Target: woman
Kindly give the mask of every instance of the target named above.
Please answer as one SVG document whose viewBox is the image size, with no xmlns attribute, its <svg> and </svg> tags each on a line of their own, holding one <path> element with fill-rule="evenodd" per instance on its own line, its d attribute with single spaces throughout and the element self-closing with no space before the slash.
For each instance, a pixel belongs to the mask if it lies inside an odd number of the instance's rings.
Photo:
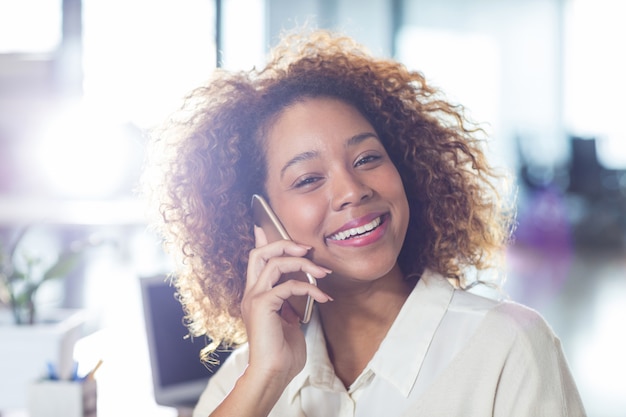
<svg viewBox="0 0 626 417">
<path fill-rule="evenodd" d="M 220 346 L 237 347 L 212 378 L 194 410 L 194 416 L 436 416 L 579 416 L 585 413 L 557 337 L 537 313 L 513 302 L 487 299 L 467 291 L 486 272 L 496 271 L 512 230 L 512 211 L 498 182 L 500 177 L 487 163 L 479 130 L 466 121 L 460 107 L 452 105 L 419 74 L 394 61 L 373 58 L 349 38 L 323 31 L 286 36 L 263 70 L 235 73 L 216 71 L 211 81 L 191 94 L 180 114 L 154 141 L 152 168 L 146 177 L 154 181 L 152 192 L 159 209 L 159 225 L 170 253 L 178 257 L 175 283 L 188 316 L 191 335 L 211 338 L 202 358 L 210 362 L 210 353 Z M 255 192 L 265 196 L 293 239 L 269 243 L 263 230 L 253 225 L 250 201 Z M 303 325 L 285 300 L 296 295 L 312 297 L 316 302 L 312 322 Z M 305 270 L 317 279 L 317 286 L 293 280 L 276 285 L 282 274 Z"/>
</svg>

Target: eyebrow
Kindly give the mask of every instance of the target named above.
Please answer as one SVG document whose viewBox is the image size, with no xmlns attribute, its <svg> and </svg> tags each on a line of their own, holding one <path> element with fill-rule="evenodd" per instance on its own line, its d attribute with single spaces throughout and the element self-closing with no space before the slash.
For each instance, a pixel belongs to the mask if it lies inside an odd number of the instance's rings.
<svg viewBox="0 0 626 417">
<path fill-rule="evenodd" d="M 281 170 L 280 175 L 282 179 L 286 170 L 290 167 L 297 163 L 313 159 L 319 156 L 319 151 L 308 151 L 298 154 L 292 158 L 285 164 Z M 378 136 L 372 132 L 364 132 L 353 136 L 349 138 L 346 143 L 346 147 L 354 146 L 364 141 L 369 138 L 374 138 L 378 140 Z"/>
<path fill-rule="evenodd" d="M 286 170 L 290 167 L 297 163 L 313 159 L 319 155 L 319 151 L 309 151 L 298 154 L 287 162 L 283 167 L 280 174 L 281 178 L 283 177 Z"/>
<path fill-rule="evenodd" d="M 350 138 L 346 144 L 346 147 L 356 145 L 364 141 L 369 138 L 373 138 L 379 140 L 378 136 L 375 133 L 371 132 L 364 132 L 359 134 L 358 134 Z"/>
</svg>

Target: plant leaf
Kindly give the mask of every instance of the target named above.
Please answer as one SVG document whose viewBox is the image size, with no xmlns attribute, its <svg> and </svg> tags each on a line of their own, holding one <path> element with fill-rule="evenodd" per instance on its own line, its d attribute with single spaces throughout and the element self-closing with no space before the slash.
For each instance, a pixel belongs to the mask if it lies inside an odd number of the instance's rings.
<svg viewBox="0 0 626 417">
<path fill-rule="evenodd" d="M 82 256 L 82 252 L 72 251 L 67 251 L 62 253 L 54 264 L 44 273 L 39 285 L 45 281 L 56 278 L 63 277 L 69 274 L 72 270 L 76 268 Z"/>
<path fill-rule="evenodd" d="M 26 278 L 26 274 L 20 271 L 16 270 L 14 270 L 11 275 L 8 276 L 7 279 L 8 282 L 11 283 L 24 280 Z"/>
<path fill-rule="evenodd" d="M 37 290 L 39 284 L 29 283 L 19 294 L 15 294 L 14 303 L 17 306 L 23 306 L 27 305 L 30 300 L 33 296 L 33 295 Z"/>
</svg>

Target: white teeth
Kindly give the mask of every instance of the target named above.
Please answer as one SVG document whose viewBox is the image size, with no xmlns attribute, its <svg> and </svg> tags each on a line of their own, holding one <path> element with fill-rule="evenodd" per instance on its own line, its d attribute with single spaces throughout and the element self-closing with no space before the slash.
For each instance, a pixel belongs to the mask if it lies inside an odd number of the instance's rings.
<svg viewBox="0 0 626 417">
<path fill-rule="evenodd" d="M 378 217 L 369 223 L 362 226 L 346 230 L 338 233 L 329 237 L 330 239 L 335 240 L 344 240 L 353 236 L 362 234 L 370 231 L 378 227 L 381 223 L 381 219 L 382 218 Z"/>
</svg>

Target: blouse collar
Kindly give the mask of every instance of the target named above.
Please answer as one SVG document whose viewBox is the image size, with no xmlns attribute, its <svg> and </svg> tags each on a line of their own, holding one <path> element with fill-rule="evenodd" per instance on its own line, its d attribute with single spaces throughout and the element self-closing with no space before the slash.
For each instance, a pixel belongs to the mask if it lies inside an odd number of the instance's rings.
<svg viewBox="0 0 626 417">
<path fill-rule="evenodd" d="M 454 288 L 447 279 L 432 271 L 426 270 L 407 299 L 376 353 L 357 381 L 362 380 L 365 375 L 372 373 L 386 380 L 398 389 L 401 394 L 407 397 L 414 385 L 436 331 L 448 308 L 454 293 Z M 306 385 L 312 385 L 335 391 L 345 390 L 341 381 L 336 376 L 328 355 L 323 330 L 316 311 L 305 330 L 307 350 L 307 361 L 303 370 L 292 381 L 287 390 L 287 394 L 291 401 Z"/>
</svg>

